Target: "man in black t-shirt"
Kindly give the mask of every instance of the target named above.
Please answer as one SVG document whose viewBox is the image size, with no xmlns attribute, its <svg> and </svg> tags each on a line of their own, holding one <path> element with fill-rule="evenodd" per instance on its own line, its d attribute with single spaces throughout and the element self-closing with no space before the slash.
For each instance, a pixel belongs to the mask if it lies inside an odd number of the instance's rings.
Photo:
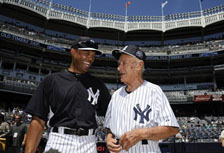
<svg viewBox="0 0 224 153">
<path fill-rule="evenodd" d="M 25 153 L 34 153 L 41 138 L 44 127 L 46 124 L 51 128 L 48 140 L 45 149 L 45 151 L 52 149 L 56 150 L 62 153 L 96 153 L 96 139 L 94 135 L 97 126 L 96 119 L 96 115 L 104 116 L 110 99 L 110 95 L 103 82 L 94 77 L 87 72 L 94 60 L 95 54 L 103 54 L 98 50 L 98 46 L 94 41 L 87 37 L 81 37 L 75 41 L 71 48 L 72 61 L 70 67 L 65 71 L 54 73 L 48 76 L 42 81 L 32 97 L 25 111 L 33 116 L 28 133 L 26 149 Z"/>
<path fill-rule="evenodd" d="M 8 153 L 21 153 L 21 150 L 22 152 L 24 146 L 25 146 L 26 141 L 27 125 L 25 124 L 21 121 L 22 119 L 21 115 L 17 115 L 19 114 L 15 115 L 15 123 L 12 127 L 10 133 L 11 138 L 11 142 Z"/>
</svg>

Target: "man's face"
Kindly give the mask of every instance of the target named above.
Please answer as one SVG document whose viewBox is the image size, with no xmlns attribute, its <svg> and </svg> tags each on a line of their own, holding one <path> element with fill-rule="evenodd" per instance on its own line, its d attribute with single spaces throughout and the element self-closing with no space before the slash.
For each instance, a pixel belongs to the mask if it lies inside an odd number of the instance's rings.
<svg viewBox="0 0 224 153">
<path fill-rule="evenodd" d="M 136 79 L 137 76 L 136 65 L 137 62 L 135 58 L 131 56 L 126 54 L 122 54 L 119 59 L 118 62 L 118 67 L 117 69 L 120 73 L 120 78 L 121 82 L 123 82 L 125 84 L 131 83 L 132 81 Z"/>
<path fill-rule="evenodd" d="M 16 123 L 20 123 L 21 121 L 21 117 L 19 116 L 15 116 L 15 121 Z"/>
<path fill-rule="evenodd" d="M 74 68 L 76 73 L 83 74 L 81 73 L 86 73 L 94 61 L 95 56 L 95 52 L 94 51 L 80 50 L 74 50 L 74 54 L 72 54 L 73 58 Z"/>
</svg>

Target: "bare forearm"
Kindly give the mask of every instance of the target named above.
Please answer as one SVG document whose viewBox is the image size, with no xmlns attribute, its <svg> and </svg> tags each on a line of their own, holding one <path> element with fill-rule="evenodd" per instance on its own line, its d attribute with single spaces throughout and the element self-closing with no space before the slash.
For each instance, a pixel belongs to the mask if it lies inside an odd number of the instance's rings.
<svg viewBox="0 0 224 153">
<path fill-rule="evenodd" d="M 26 140 L 27 134 L 24 134 L 24 137 L 22 142 L 22 146 L 24 146 L 26 142 Z"/>
<path fill-rule="evenodd" d="M 139 132 L 141 136 L 141 139 L 155 140 L 156 141 L 168 138 L 178 133 L 179 129 L 176 127 L 160 126 L 159 127 L 155 127 L 149 128 L 139 129 Z"/>
<path fill-rule="evenodd" d="M 39 120 L 34 119 L 31 123 L 29 128 L 27 136 L 26 145 L 25 153 L 35 153 L 38 145 L 42 136 L 42 134 L 44 130 L 44 126 L 45 122 L 43 120 Z"/>
<path fill-rule="evenodd" d="M 148 140 L 152 140 L 156 141 L 167 138 L 178 133 L 179 129 L 174 127 L 162 126 L 158 127 L 146 128 L 137 129 L 130 131 L 127 132 L 123 134 L 120 138 L 119 144 L 122 146 L 124 150 L 128 151 L 130 147 L 132 147 L 134 145 L 138 142 L 145 139 Z"/>
</svg>

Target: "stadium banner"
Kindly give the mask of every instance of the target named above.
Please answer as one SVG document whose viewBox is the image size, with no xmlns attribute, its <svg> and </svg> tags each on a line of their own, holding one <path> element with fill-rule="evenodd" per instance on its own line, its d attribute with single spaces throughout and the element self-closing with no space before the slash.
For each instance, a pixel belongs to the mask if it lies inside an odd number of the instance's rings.
<svg viewBox="0 0 224 153">
<path fill-rule="evenodd" d="M 194 56 L 191 54 L 186 54 L 184 55 L 180 55 L 166 56 L 147 56 L 146 59 L 151 60 L 168 60 L 168 59 L 172 60 L 183 59 L 191 58 Z"/>
<path fill-rule="evenodd" d="M 188 90 L 193 90 L 197 89 L 197 85 L 193 84 L 186 84 L 188 85 L 182 84 L 177 84 L 175 85 L 161 85 L 160 87 L 165 91 L 173 91 Z"/>
<path fill-rule="evenodd" d="M 217 101 L 224 102 L 224 98 L 223 100 L 224 96 L 224 95 L 218 94 L 220 95 L 212 95 L 212 101 Z"/>
<path fill-rule="evenodd" d="M 218 55 L 218 53 L 216 52 L 211 52 L 207 53 L 201 53 L 200 52 L 199 57 L 206 57 Z"/>
<path fill-rule="evenodd" d="M 192 58 L 192 54 L 187 54 L 183 55 L 176 55 L 170 56 L 170 60 L 181 59 L 183 59 Z"/>
<path fill-rule="evenodd" d="M 194 98 L 194 102 L 205 102 L 213 100 L 212 99 L 212 95 L 195 95 Z"/>
<path fill-rule="evenodd" d="M 15 41 L 31 45 L 31 46 L 40 47 L 40 43 L 35 41 L 29 40 L 28 39 L 17 36 L 10 34 L 2 32 L 0 32 L 0 37 L 2 37 L 8 39 L 15 40 Z"/>
<path fill-rule="evenodd" d="M 168 60 L 169 58 L 169 56 L 147 56 L 146 59 L 151 60 Z"/>
<path fill-rule="evenodd" d="M 52 50 L 64 52 L 66 51 L 66 49 L 61 47 L 51 45 L 47 45 L 47 49 Z"/>
</svg>

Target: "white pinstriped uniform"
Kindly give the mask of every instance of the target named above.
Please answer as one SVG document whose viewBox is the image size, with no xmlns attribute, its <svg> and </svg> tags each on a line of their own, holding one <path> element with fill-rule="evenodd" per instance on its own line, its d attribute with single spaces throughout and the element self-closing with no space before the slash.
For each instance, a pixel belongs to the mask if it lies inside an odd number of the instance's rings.
<svg viewBox="0 0 224 153">
<path fill-rule="evenodd" d="M 97 153 L 96 146 L 96 140 L 95 135 L 89 136 L 81 136 L 64 134 L 52 132 L 50 132 L 48 140 L 45 148 L 45 152 L 51 149 L 54 149 L 60 152 L 61 153 Z"/>
<path fill-rule="evenodd" d="M 170 126 L 179 127 L 175 116 L 165 95 L 159 86 L 151 83 L 147 81 L 144 81 L 141 86 L 140 86 L 134 91 L 128 94 L 125 90 L 125 87 L 122 87 L 116 91 L 113 95 L 107 110 L 104 126 L 111 129 L 112 133 L 119 139 L 125 132 L 130 131 L 134 129 L 141 128 L 161 126 Z M 160 153 L 160 149 L 158 145 L 158 141 L 148 140 L 148 145 L 142 145 L 141 141 L 139 142 L 129 149 L 128 153 Z M 121 153 L 126 153 L 126 151 L 122 150 Z"/>
</svg>

